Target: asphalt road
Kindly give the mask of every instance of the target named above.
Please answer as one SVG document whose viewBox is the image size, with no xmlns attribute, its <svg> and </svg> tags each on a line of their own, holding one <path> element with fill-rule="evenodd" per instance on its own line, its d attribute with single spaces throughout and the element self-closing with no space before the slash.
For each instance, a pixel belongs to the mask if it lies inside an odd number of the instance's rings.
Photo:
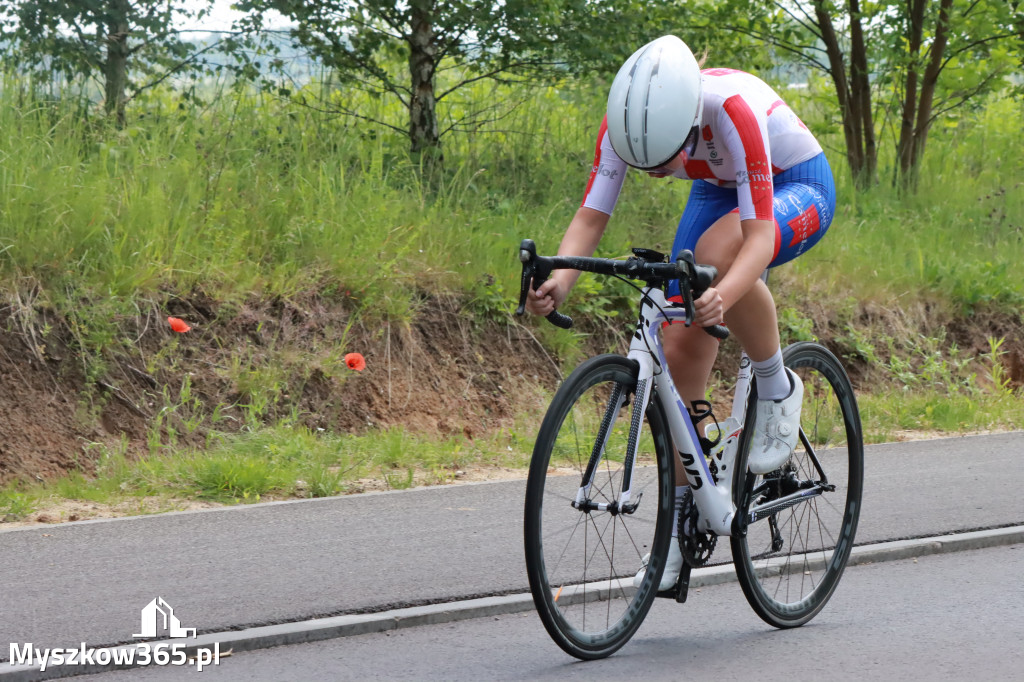
<svg viewBox="0 0 1024 682">
<path fill-rule="evenodd" d="M 183 625 L 204 633 L 340 614 L 527 591 L 521 542 L 524 481 L 467 485 L 97 522 L 83 522 L 0 532 L 0 642 L 32 642 L 35 647 L 99 646 L 130 642 L 139 629 L 141 609 L 158 595 L 173 605 Z M 1024 524 L 1024 432 L 868 447 L 864 504 L 856 544 Z"/>
<path fill-rule="evenodd" d="M 653 682 L 686 679 L 811 681 L 916 680 L 1019 680 L 1024 660 L 1021 639 L 1024 630 L 1024 544 L 849 567 L 830 603 L 805 627 L 780 632 L 758 620 L 735 582 L 705 587 L 681 606 L 670 600 L 658 599 L 637 635 L 611 658 L 582 664 L 556 648 L 533 612 L 273 648 L 234 655 L 202 671 L 201 680 L 245 680 L 252 682 L 307 679 L 452 681 L 507 680 L 598 680 L 641 679 Z M 87 678 L 96 682 L 149 681 L 196 678 L 194 670 L 152 667 L 144 671 L 106 673 Z"/>
</svg>

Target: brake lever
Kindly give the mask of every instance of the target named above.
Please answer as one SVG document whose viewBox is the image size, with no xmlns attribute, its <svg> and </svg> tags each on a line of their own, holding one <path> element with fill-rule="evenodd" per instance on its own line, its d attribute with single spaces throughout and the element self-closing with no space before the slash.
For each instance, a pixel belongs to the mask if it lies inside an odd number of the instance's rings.
<svg viewBox="0 0 1024 682">
<path fill-rule="evenodd" d="M 680 270 L 679 277 L 680 291 L 684 299 L 685 311 L 684 325 L 690 327 L 694 318 L 694 304 L 692 282 L 696 280 L 702 288 L 707 288 L 717 275 L 717 270 L 712 266 L 697 266 L 692 251 L 684 250 L 677 258 L 677 265 Z M 723 325 L 718 324 L 702 328 L 706 333 L 715 338 L 721 340 L 727 339 L 730 335 L 728 328 Z"/>
<path fill-rule="evenodd" d="M 515 313 L 518 317 L 525 313 L 525 307 L 530 285 L 535 291 L 550 276 L 552 269 L 549 262 L 537 259 L 535 243 L 530 239 L 523 239 L 520 248 L 520 260 L 523 264 L 519 303 Z M 545 317 L 550 322 L 561 329 L 570 329 L 573 325 L 573 318 L 554 310 Z"/>
<path fill-rule="evenodd" d="M 536 273 L 536 246 L 532 239 L 523 239 L 520 246 L 519 257 L 522 264 L 521 284 L 520 289 L 519 304 L 515 311 L 516 316 L 522 316 L 525 312 L 525 306 L 527 301 L 528 289 Z"/>
<path fill-rule="evenodd" d="M 679 273 L 679 282 L 680 292 L 684 300 L 685 313 L 684 324 L 687 328 L 692 325 L 694 318 L 694 302 L 692 286 L 692 277 L 695 271 L 695 265 L 693 253 L 688 250 L 684 250 L 678 256 L 676 262 Z"/>
</svg>

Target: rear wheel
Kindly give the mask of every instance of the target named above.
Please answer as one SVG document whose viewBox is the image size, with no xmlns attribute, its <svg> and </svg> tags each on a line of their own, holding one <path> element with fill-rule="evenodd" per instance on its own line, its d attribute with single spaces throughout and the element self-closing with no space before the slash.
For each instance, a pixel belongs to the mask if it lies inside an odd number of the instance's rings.
<svg viewBox="0 0 1024 682">
<path fill-rule="evenodd" d="M 753 436 L 756 384 L 749 404 L 738 453 L 733 484 L 737 512 L 747 525 L 745 536 L 730 538 L 738 579 L 751 606 L 763 620 L 779 628 L 799 626 L 813 618 L 831 597 L 849 558 L 859 518 L 863 475 L 863 444 L 859 415 L 852 386 L 839 360 L 822 345 L 799 342 L 784 351 L 785 364 L 802 379 L 804 386 L 800 439 L 790 460 L 781 469 L 762 476 L 747 472 L 747 461 Z"/>
<path fill-rule="evenodd" d="M 664 417 L 657 401 L 651 401 L 642 419 L 635 465 L 627 475 L 626 455 L 637 391 L 637 363 L 621 356 L 607 355 L 589 359 L 568 377 L 556 394 L 539 431 L 530 468 L 525 505 L 524 534 L 527 569 L 534 601 L 542 621 L 555 642 L 568 653 L 583 660 L 609 656 L 633 636 L 653 602 L 670 541 L 674 493 L 672 451 Z M 645 555 L 652 556 L 639 588 L 634 586 L 634 578 Z M 589 489 L 580 495 L 591 462 L 594 474 Z M 629 500 L 623 500 L 623 484 L 628 475 L 631 481 Z"/>
</svg>

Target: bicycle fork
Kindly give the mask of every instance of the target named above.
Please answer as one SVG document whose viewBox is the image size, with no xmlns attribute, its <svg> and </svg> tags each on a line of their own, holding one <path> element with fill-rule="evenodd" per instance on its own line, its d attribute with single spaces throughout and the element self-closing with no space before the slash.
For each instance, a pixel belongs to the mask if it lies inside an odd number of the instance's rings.
<svg viewBox="0 0 1024 682">
<path fill-rule="evenodd" d="M 625 402 L 627 393 L 622 384 L 616 384 L 610 397 L 585 471 L 575 499 L 572 503 L 573 507 L 585 512 L 596 511 L 606 511 L 614 515 L 634 512 L 639 504 L 643 493 L 638 494 L 636 501 L 631 503 L 631 481 L 643 420 L 650 394 L 652 381 L 650 377 L 638 380 L 632 407 L 629 435 L 626 448 L 620 497 L 610 502 L 594 503 L 589 496 L 599 464 L 604 455 L 609 436 L 618 414 Z"/>
</svg>

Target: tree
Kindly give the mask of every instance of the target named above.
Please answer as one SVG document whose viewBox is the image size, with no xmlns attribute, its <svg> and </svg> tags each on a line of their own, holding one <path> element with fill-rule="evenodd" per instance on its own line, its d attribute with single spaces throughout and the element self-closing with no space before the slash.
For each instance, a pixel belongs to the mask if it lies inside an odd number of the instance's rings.
<svg viewBox="0 0 1024 682">
<path fill-rule="evenodd" d="M 720 4 L 710 17 L 723 26 L 765 42 L 809 67 L 827 75 L 834 85 L 846 144 L 847 160 L 857 186 L 863 189 L 877 182 L 878 135 L 890 117 L 899 121 L 892 136 L 896 147 L 895 182 L 912 189 L 932 124 L 940 117 L 971 102 L 973 98 L 999 87 L 1019 65 L 1020 38 L 1024 20 L 1017 4 L 1000 0 L 892 0 L 873 2 L 858 0 L 736 0 Z"/>
<path fill-rule="evenodd" d="M 899 70 L 902 74 L 899 135 L 897 143 L 898 169 L 897 178 L 907 187 L 915 187 L 920 163 L 931 126 L 937 118 L 947 111 L 967 104 L 976 96 L 1001 86 L 1020 63 L 1010 55 L 1020 37 L 1023 15 L 1004 0 L 983 1 L 941 0 L 934 2 L 911 0 L 903 5 L 905 13 L 899 16 L 906 38 Z"/>
<path fill-rule="evenodd" d="M 632 48 L 640 25 L 651 17 L 650 3 L 621 0 L 614 2 L 592 2 L 585 0 L 403 0 L 242 0 L 238 8 L 251 12 L 248 29 L 261 30 L 264 13 L 274 9 L 295 23 L 289 34 L 325 63 L 344 86 L 398 99 L 407 115 L 405 124 L 372 116 L 337 103 L 338 112 L 370 120 L 407 135 L 414 155 L 429 151 L 438 156 L 443 135 L 460 127 L 473 126 L 484 110 L 479 106 L 442 130 L 437 110 L 438 105 L 461 89 L 484 80 L 525 83 L 565 76 L 582 66 Z"/>
<path fill-rule="evenodd" d="M 102 82 L 104 108 L 120 125 L 124 125 L 126 104 L 132 97 L 162 81 L 172 74 L 199 63 L 200 50 L 184 39 L 176 24 L 181 19 L 202 19 L 210 5 L 190 10 L 180 3 L 162 0 L 12 0 L 6 13 L 0 13 L 0 38 L 14 47 L 11 55 L 16 67 L 59 72 L 70 78 L 99 78 Z"/>
</svg>

